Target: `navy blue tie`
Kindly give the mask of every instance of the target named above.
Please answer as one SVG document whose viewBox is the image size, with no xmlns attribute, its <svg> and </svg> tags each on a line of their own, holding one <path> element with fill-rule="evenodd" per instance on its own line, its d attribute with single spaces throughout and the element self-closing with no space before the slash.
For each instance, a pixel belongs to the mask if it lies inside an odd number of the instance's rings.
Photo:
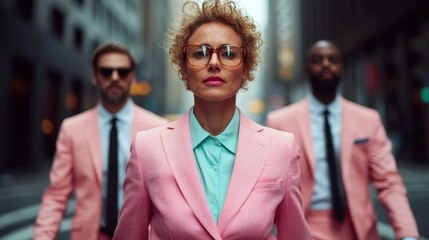
<svg viewBox="0 0 429 240">
<path fill-rule="evenodd" d="M 111 121 L 111 126 L 109 148 L 108 178 L 107 180 L 108 182 L 106 210 L 106 230 L 108 235 L 113 239 L 114 232 L 117 224 L 118 210 L 118 137 L 116 123 L 117 119 L 113 118 Z"/>
<path fill-rule="evenodd" d="M 345 194 L 342 181 L 341 173 L 340 169 L 336 160 L 335 154 L 332 137 L 331 128 L 328 120 L 329 112 L 328 110 L 324 110 L 324 125 L 326 145 L 326 156 L 328 161 L 331 186 L 332 206 L 335 219 L 339 221 L 339 222 L 343 222 L 345 217 Z"/>
</svg>

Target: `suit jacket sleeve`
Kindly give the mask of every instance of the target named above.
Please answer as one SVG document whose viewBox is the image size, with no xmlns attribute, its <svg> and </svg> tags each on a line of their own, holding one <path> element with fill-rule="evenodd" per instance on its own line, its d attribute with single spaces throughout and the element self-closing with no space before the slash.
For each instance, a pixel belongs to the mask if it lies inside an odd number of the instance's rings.
<svg viewBox="0 0 429 240">
<path fill-rule="evenodd" d="M 310 232 L 305 219 L 304 214 L 301 193 L 299 158 L 300 158 L 299 151 L 299 147 L 293 137 L 289 148 L 291 149 L 289 157 L 287 156 L 290 160 L 290 165 L 288 171 L 288 179 L 287 190 L 283 200 L 280 204 L 276 214 L 277 236 L 279 240 L 296 239 L 312 239 Z"/>
<path fill-rule="evenodd" d="M 148 239 L 148 229 L 152 213 L 152 205 L 147 192 L 141 169 L 140 154 L 138 144 L 141 140 L 142 134 L 138 133 L 133 141 L 131 148 L 131 154 L 126 169 L 126 178 L 123 185 L 124 191 L 124 201 L 119 215 L 118 224 L 115 233 L 114 239 L 119 240 Z"/>
<path fill-rule="evenodd" d="M 56 144 L 56 153 L 50 173 L 50 184 L 43 194 L 40 209 L 34 227 L 34 239 L 55 239 L 67 207 L 68 201 L 73 188 L 74 183 L 72 174 L 73 164 L 73 160 L 71 139 L 66 127 L 66 123 L 65 121 L 60 129 L 58 138 Z"/>
<path fill-rule="evenodd" d="M 391 143 L 386 134 L 380 119 L 378 118 L 378 123 L 374 133 L 368 145 L 370 162 L 370 176 L 377 190 L 379 199 L 385 208 L 388 216 L 398 239 L 407 236 L 418 236 L 417 226 L 407 198 L 406 188 L 400 175 L 397 170 L 396 163 L 391 151 Z"/>
</svg>

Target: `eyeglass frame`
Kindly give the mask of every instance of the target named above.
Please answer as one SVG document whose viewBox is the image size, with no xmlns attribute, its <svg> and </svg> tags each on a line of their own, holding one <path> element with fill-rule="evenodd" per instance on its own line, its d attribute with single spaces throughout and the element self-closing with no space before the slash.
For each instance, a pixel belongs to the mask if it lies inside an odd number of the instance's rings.
<svg viewBox="0 0 429 240">
<path fill-rule="evenodd" d="M 220 47 L 216 48 L 210 46 L 206 44 L 188 44 L 190 45 L 185 45 L 182 49 L 183 53 L 187 63 L 188 63 L 192 66 L 199 67 L 207 67 L 214 53 L 216 52 L 217 57 L 222 66 L 231 67 L 236 67 L 240 65 L 243 61 L 245 56 L 246 50 L 246 48 L 242 46 L 236 45 L 225 44 Z M 208 59 L 207 63 L 203 65 L 195 65 L 191 63 L 190 62 L 188 56 L 187 58 L 187 54 L 186 50 L 188 47 L 195 46 L 203 46 L 203 45 L 209 48 L 210 50 L 210 56 Z M 219 49 L 225 47 L 228 46 L 242 48 L 242 57 L 240 61 L 237 65 L 231 66 L 224 64 L 221 59 L 218 53 Z"/>
</svg>

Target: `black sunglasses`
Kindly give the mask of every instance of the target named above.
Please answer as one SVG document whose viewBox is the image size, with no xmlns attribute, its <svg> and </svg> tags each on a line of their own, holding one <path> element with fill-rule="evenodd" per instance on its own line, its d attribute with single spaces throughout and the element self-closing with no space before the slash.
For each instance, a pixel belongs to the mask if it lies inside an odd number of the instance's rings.
<svg viewBox="0 0 429 240">
<path fill-rule="evenodd" d="M 105 78 L 109 78 L 112 76 L 113 72 L 113 71 L 117 71 L 118 74 L 120 78 L 126 78 L 132 70 L 132 68 L 118 68 L 100 67 L 102 68 L 98 68 L 98 72 Z"/>
</svg>

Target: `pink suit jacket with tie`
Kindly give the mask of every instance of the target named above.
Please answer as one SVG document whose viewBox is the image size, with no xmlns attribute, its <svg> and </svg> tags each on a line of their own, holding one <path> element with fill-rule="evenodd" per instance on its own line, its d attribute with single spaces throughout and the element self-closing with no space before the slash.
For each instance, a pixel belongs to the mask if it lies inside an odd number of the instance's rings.
<svg viewBox="0 0 429 240">
<path fill-rule="evenodd" d="M 418 236 L 416 223 L 407 198 L 406 190 L 401 177 L 397 170 L 396 163 L 391 151 L 391 143 L 386 134 L 378 113 L 374 110 L 358 105 L 341 97 L 342 115 L 342 128 L 340 157 L 342 174 L 346 193 L 349 212 L 356 235 L 360 240 L 373 239 L 379 239 L 376 226 L 376 216 L 369 189 L 371 183 L 375 186 L 379 199 L 386 211 L 397 237 L 412 236 Z M 267 126 L 277 129 L 294 133 L 302 150 L 300 162 L 301 168 L 302 196 L 306 215 L 310 210 L 310 202 L 313 194 L 315 166 L 313 143 L 310 127 L 310 118 L 309 99 L 305 98 L 299 102 L 269 113 L 267 120 Z"/>
<path fill-rule="evenodd" d="M 292 239 L 296 240 L 311 239 L 308 227 L 304 218 L 300 189 L 299 170 L 299 150 L 292 134 L 278 131 L 260 126 L 240 113 L 240 125 L 237 151 L 230 183 L 224 205 L 217 225 L 210 212 L 202 184 L 197 169 L 191 142 L 188 112 L 176 121 L 162 127 L 138 133 L 132 145 L 131 156 L 128 162 L 126 179 L 124 185 L 125 197 L 114 239 L 128 240 L 147 239 L 253 239 L 276 239 L 271 233 L 275 222 L 277 225 L 278 239 Z"/>
<path fill-rule="evenodd" d="M 55 157 L 53 163 L 50 173 L 50 184 L 43 194 L 41 205 L 38 216 L 34 225 L 34 239 L 55 239 L 68 204 L 69 197 L 74 191 L 76 202 L 71 227 L 71 239 L 81 240 L 82 239 L 94 240 L 99 238 L 102 200 L 102 165 L 100 131 L 98 121 L 98 108 L 93 108 L 89 110 L 64 120 L 60 129 L 57 141 Z M 167 120 L 133 104 L 132 137 L 139 131 L 148 129 L 166 124 Z"/>
</svg>

